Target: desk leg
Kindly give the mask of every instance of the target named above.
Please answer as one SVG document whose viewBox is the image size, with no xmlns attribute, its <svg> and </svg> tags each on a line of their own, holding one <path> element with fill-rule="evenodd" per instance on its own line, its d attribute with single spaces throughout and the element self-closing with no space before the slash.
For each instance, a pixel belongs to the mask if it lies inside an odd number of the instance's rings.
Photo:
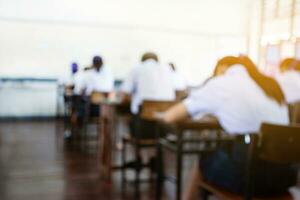
<svg viewBox="0 0 300 200">
<path fill-rule="evenodd" d="M 157 158 L 156 167 L 157 171 L 156 184 L 156 200 L 158 200 L 162 199 L 162 194 L 164 182 L 163 158 L 163 154 L 162 147 L 159 142 L 159 138 L 158 137 L 157 148 L 157 154 L 156 152 Z"/>
<path fill-rule="evenodd" d="M 181 195 L 182 177 L 182 133 L 178 132 L 177 137 L 178 138 L 177 143 L 177 153 L 176 158 L 177 156 L 176 163 L 176 177 L 177 175 L 176 184 L 176 200 L 180 200 L 181 199 Z"/>
<path fill-rule="evenodd" d="M 105 132 L 104 134 L 106 127 L 105 129 L 106 124 L 106 120 L 102 118 L 100 120 L 100 125 L 98 131 L 98 149 L 99 161 L 98 159 L 99 172 L 100 178 L 103 178 L 105 174 L 105 167 L 104 163 L 105 157 L 104 151 L 105 153 Z"/>
<path fill-rule="evenodd" d="M 100 174 L 100 178 L 106 179 L 106 180 L 110 181 L 111 177 L 111 140 L 109 132 L 110 126 L 108 119 L 104 118 L 102 118 L 100 128 L 100 135 L 98 143 L 99 145 L 99 152 L 100 160 L 99 158 Z"/>
</svg>

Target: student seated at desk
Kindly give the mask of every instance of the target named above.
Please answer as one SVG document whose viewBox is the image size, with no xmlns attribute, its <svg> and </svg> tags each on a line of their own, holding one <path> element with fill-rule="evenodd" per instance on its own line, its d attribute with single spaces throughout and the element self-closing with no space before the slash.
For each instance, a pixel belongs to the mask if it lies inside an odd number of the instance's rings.
<svg viewBox="0 0 300 200">
<path fill-rule="evenodd" d="M 59 95 L 62 95 L 64 100 L 64 117 L 68 119 L 70 117 L 72 105 L 72 98 L 74 87 L 74 80 L 78 73 L 78 64 L 75 62 L 74 61 L 71 65 L 70 71 L 71 71 L 69 75 L 67 76 L 60 79 L 59 79 L 58 83 L 60 87 L 59 88 Z M 66 138 L 70 137 L 71 133 L 71 131 L 68 126 L 65 126 L 64 137 Z"/>
<path fill-rule="evenodd" d="M 151 139 L 155 138 L 155 132 L 153 122 L 146 121 L 139 118 L 139 108 L 144 100 L 173 101 L 176 97 L 175 92 L 175 88 L 172 79 L 172 75 L 169 66 L 160 64 L 157 55 L 153 53 L 146 53 L 142 56 L 141 63 L 132 70 L 127 78 L 123 84 L 121 90 L 127 98 L 131 97 L 131 112 L 133 116 L 130 125 L 130 133 L 132 137 L 140 139 Z M 154 164 L 154 157 L 149 161 Z M 134 166 L 134 161 L 131 165 Z M 138 162 L 141 161 L 139 157 Z"/>
<path fill-rule="evenodd" d="M 114 79 L 110 70 L 105 66 L 104 66 L 102 58 L 99 56 L 95 56 L 93 59 L 93 63 L 92 67 L 85 70 L 85 72 L 84 76 L 77 84 L 77 91 L 86 96 L 88 96 L 92 94 L 92 92 L 103 92 L 108 93 L 113 91 L 114 85 Z"/>
<path fill-rule="evenodd" d="M 131 96 L 131 110 L 134 119 L 132 124 L 135 124 L 138 119 L 139 108 L 144 100 L 172 101 L 176 99 L 175 92 L 175 88 L 173 83 L 172 78 L 171 70 L 166 66 L 160 64 L 157 55 L 153 53 L 146 53 L 142 56 L 141 63 L 132 70 L 122 86 L 122 92 L 127 96 Z M 139 135 L 139 138 L 154 138 L 153 131 L 148 131 L 148 128 L 147 131 L 143 131 L 142 135 Z M 131 131 L 132 136 L 135 136 L 135 134 L 142 134 L 137 132 L 132 128 Z"/>
<path fill-rule="evenodd" d="M 287 58 L 289 59 L 286 59 L 281 63 L 280 68 L 281 74 L 277 75 L 276 79 L 281 87 L 285 96 L 287 103 L 291 104 L 300 101 L 300 61 L 291 58 Z"/>
<path fill-rule="evenodd" d="M 82 117 L 84 114 L 84 105 L 93 92 L 99 93 L 108 94 L 113 91 L 114 87 L 114 80 L 112 74 L 109 69 L 105 66 L 104 66 L 102 58 L 100 56 L 96 56 L 93 58 L 93 62 L 92 67 L 88 68 L 83 72 L 79 74 L 75 78 L 75 84 L 74 93 L 77 95 L 82 96 L 82 102 L 79 110 L 82 110 L 78 113 L 78 117 Z M 91 104 L 90 113 L 91 116 L 99 116 L 99 105 L 97 105 Z"/>
<path fill-rule="evenodd" d="M 262 123 L 266 122 L 285 125 L 289 123 L 288 111 L 283 94 L 277 82 L 273 79 L 265 76 L 259 72 L 254 64 L 246 57 L 232 58 L 233 63 L 222 72 L 207 82 L 203 87 L 196 90 L 185 100 L 171 108 L 160 116 L 162 120 L 168 123 L 179 121 L 191 116 L 195 116 L 200 113 L 209 113 L 215 116 L 228 134 L 239 135 L 240 140 L 237 140 L 231 144 L 230 148 L 225 144 L 221 145 L 215 152 L 202 156 L 199 164 L 200 168 L 196 167 L 191 171 L 191 178 L 183 199 L 194 199 L 193 196 L 197 191 L 197 182 L 201 176 L 207 181 L 228 191 L 240 193 L 244 192 L 245 180 L 245 169 L 247 150 L 247 145 L 242 138 L 245 134 L 258 132 Z M 293 170 L 289 166 L 275 165 L 271 165 L 265 162 L 260 161 L 256 163 L 256 170 L 254 176 L 255 183 L 254 190 L 256 195 L 271 195 L 285 192 L 292 185 L 296 184 L 297 172 Z"/>
<path fill-rule="evenodd" d="M 65 93 L 68 93 L 72 92 L 72 91 L 74 87 L 74 78 L 78 72 L 78 64 L 75 62 L 71 64 L 70 73 L 66 76 L 62 77 L 58 80 L 58 84 L 59 86 L 63 86 L 64 88 Z"/>
</svg>

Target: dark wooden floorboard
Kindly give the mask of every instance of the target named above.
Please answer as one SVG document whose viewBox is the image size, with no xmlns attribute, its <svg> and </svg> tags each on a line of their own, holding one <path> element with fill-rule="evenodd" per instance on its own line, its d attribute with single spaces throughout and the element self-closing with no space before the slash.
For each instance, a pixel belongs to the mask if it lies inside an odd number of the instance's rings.
<svg viewBox="0 0 300 200">
<path fill-rule="evenodd" d="M 112 183 L 108 183 L 99 179 L 97 171 L 97 160 L 96 147 L 91 147 L 91 151 L 86 151 L 75 145 L 66 145 L 63 140 L 63 130 L 62 123 L 53 121 L 45 122 L 17 122 L 0 122 L 0 200 L 95 200 L 125 200 L 134 199 L 134 187 L 128 183 L 126 188 L 126 192 L 122 194 L 120 173 L 115 171 Z M 141 190 L 142 200 L 154 199 L 154 186 L 148 183 L 142 183 Z"/>
</svg>

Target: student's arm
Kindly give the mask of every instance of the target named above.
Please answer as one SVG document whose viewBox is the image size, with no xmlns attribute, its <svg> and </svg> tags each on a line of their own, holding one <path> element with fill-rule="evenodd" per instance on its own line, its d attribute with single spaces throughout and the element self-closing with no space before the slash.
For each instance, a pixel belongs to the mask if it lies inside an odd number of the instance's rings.
<svg viewBox="0 0 300 200">
<path fill-rule="evenodd" d="M 179 121 L 184 119 L 188 117 L 189 115 L 187 110 L 184 104 L 182 102 L 175 105 L 168 110 L 164 113 L 161 116 L 161 120 L 165 122 L 166 123 L 171 123 Z"/>
<path fill-rule="evenodd" d="M 188 98 L 172 107 L 158 117 L 162 120 L 167 123 L 173 123 L 187 118 L 190 116 L 195 116 L 201 113 L 210 114 L 215 114 L 214 111 L 215 113 L 217 107 L 220 103 L 220 97 L 219 99 L 217 93 L 214 89 L 217 87 L 213 87 L 209 86 L 212 84 L 209 84 L 192 92 L 189 96 Z"/>
</svg>

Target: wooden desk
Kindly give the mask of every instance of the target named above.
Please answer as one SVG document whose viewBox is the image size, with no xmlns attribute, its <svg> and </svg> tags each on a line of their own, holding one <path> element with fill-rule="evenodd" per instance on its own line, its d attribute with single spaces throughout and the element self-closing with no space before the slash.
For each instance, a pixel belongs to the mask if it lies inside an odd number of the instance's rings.
<svg viewBox="0 0 300 200">
<path fill-rule="evenodd" d="M 114 144 L 113 140 L 116 134 L 116 121 L 118 116 L 130 116 L 130 104 L 128 103 L 123 104 L 119 102 L 111 101 L 107 101 L 107 100 L 99 103 L 100 107 L 100 124 L 98 132 L 98 144 L 99 162 L 98 160 L 100 177 L 109 181 L 111 180 L 111 176 L 113 165 L 112 160 L 113 162 L 113 152 Z"/>
<path fill-rule="evenodd" d="M 159 132 L 159 127 L 166 126 L 171 127 L 174 131 L 177 137 L 176 142 L 171 142 L 167 140 L 169 139 L 164 138 L 160 138 L 157 147 L 157 154 L 159 162 L 158 166 L 157 187 L 157 199 L 161 199 L 162 193 L 163 184 L 165 177 L 163 171 L 163 148 L 167 149 L 175 153 L 176 153 L 176 195 L 177 200 L 181 199 L 182 175 L 182 160 L 184 154 L 200 154 L 211 150 L 213 149 L 193 150 L 184 150 L 184 144 L 189 143 L 205 143 L 217 142 L 229 139 L 231 138 L 223 138 L 219 137 L 215 139 L 211 139 L 207 138 L 208 139 L 194 140 L 184 140 L 183 136 L 185 131 L 189 130 L 198 131 L 200 133 L 205 130 L 212 130 L 221 131 L 222 129 L 218 121 L 211 119 L 206 119 L 204 120 L 187 120 L 180 122 L 172 124 L 164 124 L 160 123 L 158 130 Z"/>
<path fill-rule="evenodd" d="M 291 124 L 299 124 L 300 122 L 300 101 L 297 102 L 292 104 L 289 104 L 289 108 L 290 120 Z"/>
</svg>

